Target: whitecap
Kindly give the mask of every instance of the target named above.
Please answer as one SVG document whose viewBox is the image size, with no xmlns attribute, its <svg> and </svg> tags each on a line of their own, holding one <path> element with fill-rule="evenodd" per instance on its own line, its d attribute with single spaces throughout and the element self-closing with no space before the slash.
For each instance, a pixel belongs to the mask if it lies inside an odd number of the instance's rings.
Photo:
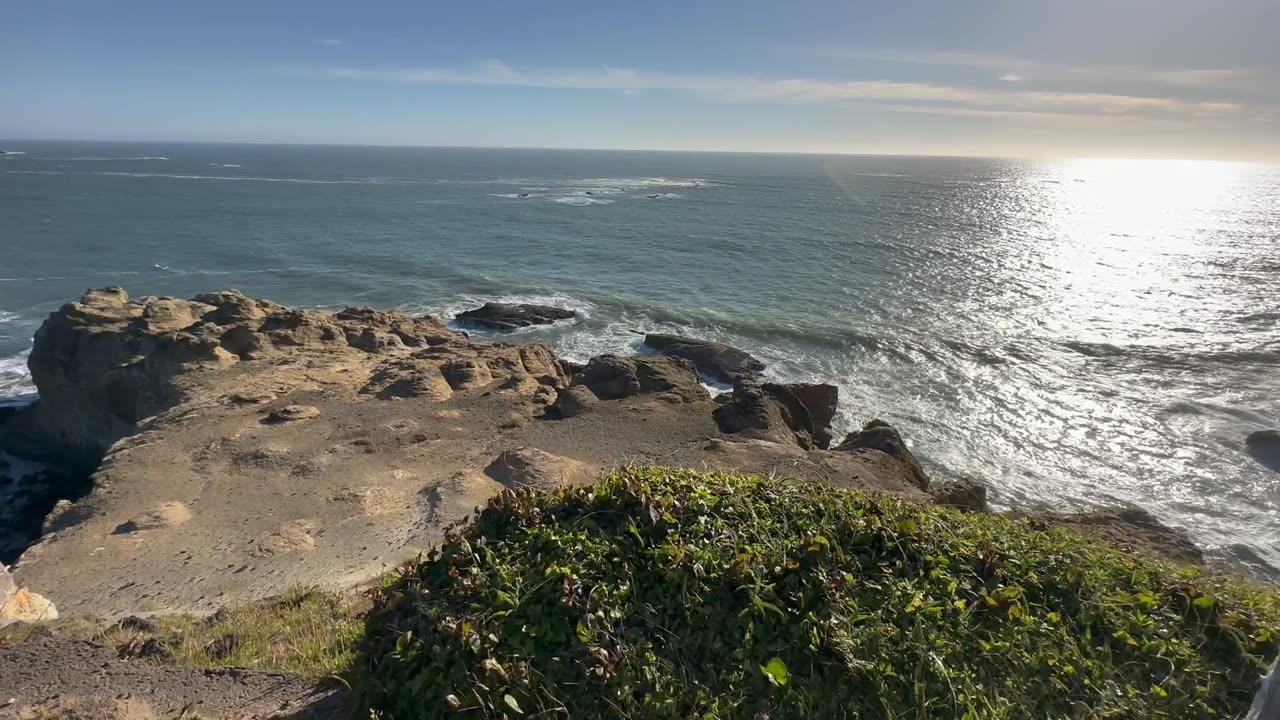
<svg viewBox="0 0 1280 720">
<path fill-rule="evenodd" d="M 507 199 L 529 199 L 537 195 L 527 192 L 522 192 L 520 193 L 491 193 L 490 196 Z"/>
<path fill-rule="evenodd" d="M 14 313 L 4 311 L 0 311 L 0 324 L 5 324 L 14 320 L 17 319 L 18 316 Z"/>
<path fill-rule="evenodd" d="M 611 204 L 615 201 L 609 199 L 578 195 L 573 195 L 554 198 L 551 200 L 558 203 L 579 206 L 598 204 Z"/>
<path fill-rule="evenodd" d="M 209 163 L 209 166 L 214 167 L 235 168 L 239 168 L 242 166 L 238 164 L 227 164 L 213 163 Z"/>
<path fill-rule="evenodd" d="M 51 158 L 62 161 L 168 161 L 169 157 L 158 156 L 120 157 L 107 157 L 85 156 L 85 157 Z"/>
<path fill-rule="evenodd" d="M 26 155 L 26 153 L 21 151 L 0 151 L 0 157 L 4 157 L 19 156 Z"/>
<path fill-rule="evenodd" d="M 0 358 L 0 406 L 6 406 L 29 403 L 35 399 L 36 388 L 32 382 L 27 365 L 29 349 L 15 355 Z"/>
</svg>

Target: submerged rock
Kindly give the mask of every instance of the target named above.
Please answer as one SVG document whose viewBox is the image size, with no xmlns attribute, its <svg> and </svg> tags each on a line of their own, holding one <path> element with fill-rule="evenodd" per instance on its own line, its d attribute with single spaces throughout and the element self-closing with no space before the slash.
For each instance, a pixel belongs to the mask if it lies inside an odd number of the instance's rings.
<svg viewBox="0 0 1280 720">
<path fill-rule="evenodd" d="M 482 307 L 460 313 L 454 318 L 458 322 L 508 332 L 525 327 L 548 324 L 577 317 L 575 311 L 552 306 L 532 304 L 514 304 L 487 302 Z"/>
<path fill-rule="evenodd" d="M 650 333 L 645 335 L 644 344 L 666 355 L 685 358 L 693 362 L 699 372 L 721 382 L 732 384 L 758 378 L 765 369 L 765 364 L 746 352 L 722 343 L 671 335 Z"/>
<path fill-rule="evenodd" d="M 1248 452 L 1260 463 L 1274 471 L 1280 472 L 1280 431 L 1272 430 L 1264 430 L 1250 433 L 1246 438 L 1245 445 Z"/>
</svg>

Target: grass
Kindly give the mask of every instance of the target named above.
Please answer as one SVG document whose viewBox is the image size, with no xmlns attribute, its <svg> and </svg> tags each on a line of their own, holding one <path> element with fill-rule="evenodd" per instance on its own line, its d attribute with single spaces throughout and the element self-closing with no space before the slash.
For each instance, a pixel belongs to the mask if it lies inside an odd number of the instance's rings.
<svg viewBox="0 0 1280 720">
<path fill-rule="evenodd" d="M 363 636 L 363 607 L 339 594 L 301 587 L 271 601 L 225 609 L 207 617 L 163 616 L 141 621 L 128 620 L 110 627 L 98 639 L 115 648 L 122 657 L 140 657 L 189 666 L 209 668 L 230 667 L 287 672 L 312 680 L 343 675 L 351 668 L 359 642 Z"/>
<path fill-rule="evenodd" d="M 1267 662 L 1280 651 L 1280 596 L 1273 590 L 1121 553 L 1065 530 L 1043 531 L 1004 516 L 966 514 L 839 490 L 817 483 L 657 469 L 623 471 L 587 488 L 503 494 L 423 561 L 408 565 L 378 593 L 357 671 L 359 699 L 386 720 L 440 717 L 639 718 L 929 718 L 1229 718 L 1244 714 Z"/>
</svg>

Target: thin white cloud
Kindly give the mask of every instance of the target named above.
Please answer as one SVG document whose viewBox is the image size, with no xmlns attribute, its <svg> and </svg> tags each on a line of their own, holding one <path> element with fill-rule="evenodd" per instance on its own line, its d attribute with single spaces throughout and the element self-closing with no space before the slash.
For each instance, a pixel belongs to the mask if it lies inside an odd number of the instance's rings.
<svg viewBox="0 0 1280 720">
<path fill-rule="evenodd" d="M 551 70 L 521 70 L 494 60 L 469 68 L 374 69 L 338 68 L 322 73 L 332 79 L 370 81 L 414 85 L 500 86 L 625 92 L 658 91 L 677 92 L 714 100 L 733 102 L 775 102 L 796 104 L 841 103 L 885 103 L 905 105 L 927 112 L 929 108 L 990 114 L 1049 113 L 1113 116 L 1135 114 L 1159 114 L 1203 117 L 1237 112 L 1242 107 L 1232 102 L 1196 102 L 1169 96 L 1148 96 L 1098 92 L 1060 92 L 1006 88 L 994 89 L 887 80 L 836 81 L 810 78 L 769 79 L 740 75 L 670 74 L 618 68 Z"/>
<path fill-rule="evenodd" d="M 1019 83 L 1024 80 L 1023 76 L 1012 72 L 1008 72 L 998 78 L 1004 82 Z"/>
<path fill-rule="evenodd" d="M 327 37 L 329 38 L 324 38 L 317 41 L 320 45 L 330 48 L 337 48 L 342 47 L 346 44 L 344 40 L 334 37 Z"/>
<path fill-rule="evenodd" d="M 1138 81 L 1173 86 L 1212 88 L 1235 88 L 1247 84 L 1254 74 L 1251 70 L 1242 68 L 1165 68 L 1125 65 L 1051 63 L 1007 56 L 960 52 L 951 52 L 847 51 L 838 49 L 826 51 L 826 55 L 856 59 L 898 63 L 961 67 L 1001 71 L 1013 76 L 1034 77 L 1044 80 Z"/>
</svg>

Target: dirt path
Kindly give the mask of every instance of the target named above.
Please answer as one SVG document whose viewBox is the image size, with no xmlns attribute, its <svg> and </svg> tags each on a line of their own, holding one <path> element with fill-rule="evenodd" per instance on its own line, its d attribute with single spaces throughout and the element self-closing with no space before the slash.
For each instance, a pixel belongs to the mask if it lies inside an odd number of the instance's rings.
<svg viewBox="0 0 1280 720">
<path fill-rule="evenodd" d="M 159 720 L 163 718 L 246 720 L 265 718 L 288 718 L 300 720 L 340 717 L 341 694 L 331 688 L 319 687 L 283 673 L 227 669 L 207 670 L 160 665 L 138 660 L 120 661 L 110 649 L 84 641 L 42 636 L 8 647 L 0 647 L 0 719 L 44 720 L 48 718 L 122 720 Z"/>
</svg>

